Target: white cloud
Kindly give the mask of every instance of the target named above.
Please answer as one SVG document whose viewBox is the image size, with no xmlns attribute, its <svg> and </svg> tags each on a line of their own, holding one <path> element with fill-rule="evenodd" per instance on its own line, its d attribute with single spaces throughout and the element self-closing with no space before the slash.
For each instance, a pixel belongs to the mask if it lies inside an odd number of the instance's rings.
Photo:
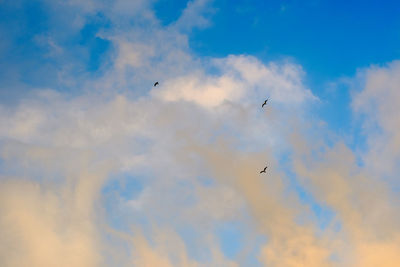
<svg viewBox="0 0 400 267">
<path fill-rule="evenodd" d="M 108 235 L 123 241 L 112 225 L 104 226 L 108 221 L 102 215 L 107 212 L 100 208 L 101 189 L 112 174 L 124 172 L 137 176 L 144 189 L 137 196 L 114 208 L 119 215 L 119 224 L 140 228 L 140 224 L 134 225 L 138 215 L 156 227 L 167 227 L 173 231 L 185 224 L 190 224 L 199 237 L 192 246 L 211 255 L 208 261 L 191 259 L 186 252 L 188 244 L 181 241 L 177 233 L 169 234 L 166 240 L 176 240 L 178 254 L 162 240 L 155 245 L 146 241 L 153 239 L 143 228 L 144 238 L 138 246 L 136 237 L 123 233 L 129 241 L 127 245 L 140 265 L 154 263 L 169 265 L 220 266 L 238 265 L 232 261 L 226 260 L 219 247 L 219 242 L 213 232 L 217 224 L 232 220 L 248 222 L 254 208 L 261 193 L 248 200 L 251 188 L 244 194 L 238 183 L 230 183 L 225 176 L 215 177 L 199 149 L 214 146 L 222 140 L 228 145 L 242 145 L 233 154 L 251 148 L 258 156 L 276 140 L 281 140 L 288 132 L 287 122 L 278 122 L 282 118 L 277 111 L 286 105 L 306 103 L 312 95 L 302 82 L 303 72 L 299 66 L 288 63 L 264 64 L 251 56 L 229 56 L 225 58 L 204 60 L 193 55 L 188 45 L 188 37 L 181 32 L 195 27 L 208 25 L 202 10 L 209 8 L 207 0 L 190 2 L 177 23 L 163 29 L 152 16 L 153 12 L 146 3 L 118 1 L 104 13 L 118 26 L 100 33 L 101 37 L 111 41 L 116 49 L 111 66 L 104 76 L 97 79 L 83 76 L 76 77 L 66 68 L 62 69 L 63 85 L 79 84 L 83 90 L 78 94 L 57 92 L 51 89 L 38 90 L 28 95 L 14 107 L 1 106 L 0 121 L 0 150 L 4 166 L 2 174 L 17 174 L 34 183 L 31 199 L 23 197 L 25 184 L 3 187 L 10 192 L 3 195 L 1 220 L 5 230 L 15 225 L 15 231 L 1 231 L 18 249 L 2 246 L 0 254 L 9 255 L 7 263 L 20 260 L 19 248 L 26 251 L 24 260 L 40 266 L 61 262 L 64 257 L 71 257 L 71 265 L 95 266 L 116 258 L 125 264 L 132 262 L 128 253 L 119 252 L 101 239 Z M 72 32 L 79 31 L 85 23 L 86 16 L 105 9 L 104 4 L 71 2 L 60 4 L 50 4 L 54 10 L 66 9 L 65 15 L 80 9 L 74 20 L 80 22 L 68 29 Z M 274 195 L 270 198 L 260 198 L 268 202 L 266 212 L 280 210 Z M 266 115 L 259 107 L 263 99 L 269 96 L 274 100 Z M 130 15 L 145 25 L 146 29 L 126 24 Z M 209 176 L 215 182 L 210 185 L 202 185 L 198 180 L 198 176 Z M 250 228 L 246 230 L 251 237 L 266 231 Z M 66 209 L 69 220 L 57 221 Z M 228 156 L 226 160 L 233 159 L 238 167 L 242 159 Z M 271 116 L 271 122 L 258 121 L 262 116 Z M 153 88 L 154 79 L 161 81 L 159 87 Z M 245 175 L 241 173 L 239 183 L 245 183 Z M 21 210 L 18 216 L 9 216 L 15 210 Z M 59 25 L 65 23 L 67 17 L 60 17 Z M 256 246 L 248 241 L 249 252 Z M 57 43 L 58 35 L 48 35 Z M 86 244 L 84 255 L 79 244 Z M 266 157 L 272 159 L 274 152 L 268 152 Z M 33 224 L 22 218 L 31 216 Z M 35 208 L 28 209 L 30 201 L 35 204 Z M 217 69 L 215 73 L 209 72 L 210 68 Z M 187 21 L 194 16 L 196 21 Z M 13 182 L 16 178 L 6 178 Z M 48 237 L 41 241 L 40 236 Z M 49 207 L 44 206 L 50 200 Z"/>
<path fill-rule="evenodd" d="M 38 91 L 13 108 L 3 107 L 0 119 L 3 123 L 0 129 L 2 158 L 8 167 L 2 171 L 18 170 L 23 176 L 33 172 L 40 177 L 39 182 L 48 192 L 53 192 L 49 184 L 61 182 L 59 190 L 73 189 L 56 206 L 71 206 L 71 212 L 80 214 L 83 210 L 89 213 L 99 213 L 96 205 L 104 180 L 113 172 L 132 171 L 146 174 L 152 178 L 140 180 L 146 188 L 137 199 L 128 201 L 127 206 L 133 206 L 133 211 L 153 222 L 163 222 L 173 228 L 187 222 L 209 226 L 198 232 L 206 234 L 202 240 L 196 241 L 198 246 L 204 245 L 214 224 L 228 220 L 245 220 L 240 215 L 247 205 L 241 196 L 241 189 L 230 184 L 220 185 L 203 186 L 197 182 L 197 175 L 210 175 L 209 170 L 203 168 L 201 155 L 193 148 L 212 146 L 223 137 L 235 142 L 242 138 L 250 139 L 259 126 L 249 121 L 248 128 L 242 126 L 238 117 L 253 113 L 245 103 L 259 103 L 259 86 L 253 77 L 241 78 L 242 73 L 232 67 L 233 71 L 222 69 L 220 74 L 209 74 L 196 62 L 192 75 L 183 75 L 166 81 L 149 94 L 139 98 L 134 98 L 125 93 L 112 92 L 113 77 L 107 76 L 108 82 L 104 83 L 104 91 L 72 96 L 50 90 Z M 214 248 L 210 249 L 215 261 L 207 266 L 226 261 L 213 240 Z M 107 245 L 101 243 L 88 249 L 95 255 Z M 96 242 L 105 233 L 100 228 L 88 242 Z M 56 233 L 52 238 L 58 243 L 63 243 L 61 234 Z M 214 108 L 223 105 L 224 101 L 235 103 L 223 107 L 223 111 Z M 140 145 L 140 137 L 149 140 L 147 145 Z M 259 62 L 254 60 L 255 68 L 266 68 Z M 118 78 L 121 68 L 116 66 L 113 72 Z M 15 218 L 5 224 L 6 228 L 17 222 Z M 296 85 L 295 91 L 300 95 L 303 87 Z M 285 75 L 277 71 L 277 79 L 284 79 Z M 191 87 L 185 87 L 191 94 L 181 88 L 187 84 L 181 81 L 187 81 Z M 166 262 L 173 262 L 171 257 L 163 254 Z M 83 201 L 81 205 L 75 205 L 77 196 Z M 101 173 L 94 176 L 86 175 L 96 170 Z M 49 258 L 45 256 L 38 264 L 44 264 Z M 223 128 L 239 134 L 239 139 Z M 87 223 L 97 225 L 90 216 Z M 5 210 L 13 209 L 5 201 Z M 220 137 L 214 135 L 217 129 L 221 130 Z M 198 106 L 188 105 L 184 102 L 195 102 Z M 60 227 L 56 222 L 50 222 L 52 227 Z M 258 132 L 257 136 L 262 139 L 265 134 Z M 279 134 L 281 127 L 270 134 Z M 119 58 L 124 56 L 124 50 L 120 50 Z M 29 227 L 21 221 L 20 228 Z M 48 241 L 43 249 L 53 245 Z M 87 83 L 88 88 L 97 81 Z M 84 231 L 81 235 L 91 237 Z M 90 266 L 97 264 L 81 262 Z M 27 250 L 35 250 L 28 245 Z M 41 222 L 44 228 L 47 222 Z M 43 197 L 38 193 L 38 200 Z M 275 104 L 278 108 L 281 101 Z M 224 60 L 232 61 L 232 57 Z M 235 70 L 240 74 L 235 76 Z M 72 221 L 70 227 L 75 227 Z"/>
<path fill-rule="evenodd" d="M 400 169 L 397 168 L 400 158 L 400 136 L 399 132 L 400 126 L 400 119 L 397 108 L 400 97 L 400 62 L 396 61 L 382 67 L 374 66 L 367 69 L 361 70 L 356 81 L 358 84 L 362 84 L 364 88 L 353 96 L 353 108 L 356 114 L 364 116 L 364 132 L 367 138 L 367 141 L 369 153 L 365 155 L 364 160 L 367 166 L 376 173 L 387 175 L 392 175 Z"/>
<path fill-rule="evenodd" d="M 176 23 L 164 28 L 159 25 L 149 4 L 142 1 L 119 1 L 109 5 L 93 2 L 61 4 L 53 3 L 55 9 L 69 8 L 67 13 L 81 8 L 79 29 L 85 22 L 84 16 L 102 9 L 115 25 L 100 35 L 110 41 L 116 49 L 110 69 L 100 78 L 81 76 L 70 83 L 81 83 L 84 90 L 77 94 L 46 89 L 27 95 L 14 106 L 0 106 L 0 141 L 2 186 L 0 190 L 0 236 L 6 237 L 7 243 L 0 246 L 1 264 L 22 265 L 26 263 L 38 266 L 64 264 L 79 266 L 97 266 L 117 258 L 124 264 L 172 266 L 246 266 L 246 257 L 258 257 L 263 264 L 275 266 L 292 266 L 300 262 L 305 266 L 330 266 L 332 253 L 337 253 L 341 262 L 365 266 L 364 255 L 376 249 L 380 251 L 378 256 L 369 258 L 374 264 L 389 255 L 391 259 L 397 260 L 397 222 L 395 203 L 384 183 L 355 165 L 352 151 L 344 146 L 327 147 L 319 134 L 307 144 L 301 133 L 320 129 L 312 121 L 307 124 L 309 114 L 302 109 L 316 98 L 302 81 L 305 74 L 300 65 L 287 62 L 262 62 L 252 56 L 236 55 L 215 59 L 199 59 L 190 50 L 187 35 L 182 33 L 190 28 L 209 25 L 204 10 L 208 10 L 208 0 L 190 2 Z M 395 107 L 399 97 L 399 63 L 394 63 L 386 68 L 372 68 L 366 72 L 365 88 L 354 100 L 355 111 L 366 115 L 383 130 L 369 135 L 370 148 L 366 158 L 380 157 L 377 162 L 394 169 L 399 154 L 398 129 L 400 125 Z M 320 202 L 333 209 L 344 229 L 333 236 L 334 226 L 328 224 L 326 232 L 321 233 L 314 222 L 298 222 L 298 217 L 312 217 L 308 207 L 293 194 L 291 180 L 279 167 L 279 154 L 288 151 L 301 184 Z M 243 236 L 266 236 L 268 240 L 259 251 L 228 261 L 220 250 L 214 227 L 228 221 L 239 221 L 246 226 Z M 143 190 L 133 197 L 110 208 L 117 213 L 119 221 L 110 224 L 104 217 L 109 211 L 101 206 L 102 188 L 107 180 L 120 173 L 127 173 L 142 184 Z M 189 224 L 198 238 L 191 245 L 187 243 L 177 230 Z M 209 262 L 193 258 L 190 248 L 209 252 Z M 102 239 L 111 237 L 124 244 L 117 248 Z M 350 256 L 337 245 L 348 243 L 355 257 Z M 133 230 L 133 234 L 114 229 L 114 223 Z M 270 167 L 267 175 L 259 176 L 259 169 L 267 163 Z M 272 99 L 265 110 L 260 107 L 266 96 Z M 387 242 L 381 237 L 393 232 L 396 236 Z M 203 185 L 198 177 L 207 177 L 213 182 Z M 248 252 L 256 249 L 256 245 L 247 240 Z M 149 229 L 137 222 L 138 218 L 149 222 Z M 140 21 L 139 26 L 128 21 L 131 16 Z M 152 85 L 155 79 L 161 82 L 155 89 Z M 369 107 L 371 103 L 378 109 L 371 111 Z M 382 248 L 390 250 L 387 255 Z"/>
<path fill-rule="evenodd" d="M 177 101 L 181 100 L 193 102 L 207 108 L 212 108 L 227 102 L 261 102 L 267 97 L 271 97 L 275 103 L 298 104 L 311 99 L 317 99 L 313 95 L 310 90 L 305 87 L 302 81 L 303 72 L 300 66 L 288 63 L 281 66 L 275 63 L 271 63 L 266 66 L 253 57 L 247 56 L 230 56 L 226 58 L 215 60 L 212 64 L 219 68 L 220 75 L 209 75 L 205 74 L 200 70 L 193 73 L 189 76 L 179 77 L 166 81 L 164 85 L 159 88 L 152 91 L 152 94 L 161 98 L 167 101 Z"/>
<path fill-rule="evenodd" d="M 187 2 L 187 6 L 186 7 L 179 18 L 172 26 L 177 29 L 183 31 L 190 30 L 195 27 L 204 28 L 210 25 L 211 23 L 207 16 L 209 14 L 215 12 L 210 6 L 211 0 L 192 0 Z"/>
</svg>

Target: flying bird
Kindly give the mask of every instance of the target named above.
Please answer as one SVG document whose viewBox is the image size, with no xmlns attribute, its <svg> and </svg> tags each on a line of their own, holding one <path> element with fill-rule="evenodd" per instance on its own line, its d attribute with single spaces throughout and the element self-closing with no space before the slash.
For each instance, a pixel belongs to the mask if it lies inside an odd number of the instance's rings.
<svg viewBox="0 0 400 267">
<path fill-rule="evenodd" d="M 260 175 L 262 173 L 266 173 L 266 169 L 269 167 L 267 165 L 261 172 L 260 170 Z"/>
<path fill-rule="evenodd" d="M 158 81 L 154 83 L 154 87 L 160 84 L 159 83 Z"/>
<path fill-rule="evenodd" d="M 267 100 L 266 99 L 262 105 L 262 109 L 264 106 L 265 105 L 266 105 L 269 98 Z"/>
</svg>

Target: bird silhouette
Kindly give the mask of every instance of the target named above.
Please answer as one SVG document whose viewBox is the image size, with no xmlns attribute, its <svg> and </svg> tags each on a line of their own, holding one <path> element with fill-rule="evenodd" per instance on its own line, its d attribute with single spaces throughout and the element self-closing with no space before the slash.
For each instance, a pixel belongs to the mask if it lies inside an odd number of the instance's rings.
<svg viewBox="0 0 400 267">
<path fill-rule="evenodd" d="M 266 99 L 262 105 L 262 109 L 264 106 L 265 105 L 266 105 L 269 98 L 267 100 Z"/>
<path fill-rule="evenodd" d="M 154 87 L 160 84 L 158 83 L 160 82 L 155 82 L 154 85 Z"/>
<path fill-rule="evenodd" d="M 261 172 L 260 170 L 260 175 L 262 173 L 266 173 L 266 169 L 269 167 L 267 165 Z"/>
</svg>

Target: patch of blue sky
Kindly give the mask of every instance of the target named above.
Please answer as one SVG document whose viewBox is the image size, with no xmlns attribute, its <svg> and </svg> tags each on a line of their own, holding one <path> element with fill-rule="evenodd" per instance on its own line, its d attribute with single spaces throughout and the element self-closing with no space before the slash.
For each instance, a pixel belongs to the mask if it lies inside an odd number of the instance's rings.
<svg viewBox="0 0 400 267">
<path fill-rule="evenodd" d="M 0 4 L 0 36 L 8 36 L 0 41 L 0 87 L 0 102 L 8 105 L 23 97 L 26 92 L 40 88 L 49 88 L 60 91 L 75 93 L 79 92 L 83 83 L 78 82 L 81 77 L 87 75 L 101 76 L 107 68 L 109 61 L 108 54 L 111 50 L 111 43 L 96 34 L 110 26 L 107 20 L 100 13 L 86 19 L 87 23 L 80 31 L 71 30 L 71 26 L 67 25 L 53 17 L 52 11 L 44 1 L 24 1 L 18 4 L 10 1 Z M 65 78 L 60 79 L 60 74 L 67 73 L 74 78 L 65 83 Z"/>
<path fill-rule="evenodd" d="M 310 72 L 321 78 L 353 74 L 357 68 L 368 65 L 374 62 L 385 62 L 400 56 L 399 46 L 400 42 L 399 28 L 400 20 L 398 14 L 400 10 L 400 4 L 389 0 L 385 1 L 372 0 L 367 3 L 363 1 L 284 1 L 280 0 L 272 1 L 248 1 L 242 0 L 233 2 L 226 0 L 217 0 L 213 3 L 217 10 L 212 19 L 212 27 L 195 31 L 191 38 L 191 42 L 196 51 L 201 55 L 207 55 L 224 56 L 228 54 L 252 54 L 271 59 L 277 58 L 283 55 L 293 57 L 297 60 Z"/>
<path fill-rule="evenodd" d="M 102 38 L 99 36 L 100 31 L 108 30 L 111 26 L 111 22 L 100 13 L 88 19 L 88 23 L 81 29 L 78 44 L 88 49 L 88 55 L 85 61 L 86 61 L 87 71 L 92 72 L 96 72 L 106 60 L 104 56 L 105 56 L 112 46 L 110 41 Z"/>
<path fill-rule="evenodd" d="M 1 40 L 1 46 L 0 53 L 2 61 L 7 63 L 7 67 L 3 70 L 11 69 L 15 71 L 18 70 L 22 73 L 26 73 L 28 75 L 20 75 L 19 78 L 26 81 L 26 78 L 30 77 L 30 70 L 37 68 L 45 63 L 46 59 L 42 56 L 44 49 L 37 44 L 35 37 L 39 34 L 48 31 L 48 16 L 42 4 L 38 2 L 31 2 L 25 5 L 13 5 L 9 3 L 0 4 L 0 15 L 2 19 L 0 21 L 0 35 L 8 37 Z M 9 73 L 6 71 L 0 73 L 0 79 L 5 83 L 9 77 Z"/>
<path fill-rule="evenodd" d="M 35 35 L 48 30 L 48 16 L 47 11 L 44 5 L 39 1 L 28 1 L 23 4 L 12 3 L 12 1 L 8 1 L 10 2 L 5 2 L 0 5 L 0 13 L 1 19 L 0 23 L 2 32 L 3 30 L 10 34 L 8 37 L 14 37 L 15 44 L 25 44 L 30 41 Z"/>
<path fill-rule="evenodd" d="M 143 185 L 140 178 L 127 173 L 120 173 L 110 178 L 106 184 L 103 189 L 103 193 L 106 194 L 117 192 L 119 197 L 120 197 L 124 200 L 128 200 L 133 199 L 139 195 L 143 190 Z"/>
<path fill-rule="evenodd" d="M 342 84 L 337 84 L 332 86 L 326 85 L 319 85 L 323 87 L 329 86 L 326 89 L 322 88 L 313 88 L 310 86 L 312 90 L 319 92 L 318 98 L 320 99 L 320 102 L 315 105 L 313 110 L 316 117 L 325 121 L 329 122 L 328 127 L 329 129 L 339 133 L 347 132 L 352 123 L 351 116 L 352 113 L 350 105 L 352 100 L 349 89 L 346 85 Z"/>
<path fill-rule="evenodd" d="M 367 137 L 368 132 L 366 132 L 363 126 L 366 116 L 358 114 L 353 111 L 351 106 L 354 96 L 354 89 L 347 84 L 342 82 L 339 82 L 332 85 L 328 85 L 330 88 L 325 91 L 320 93 L 319 97 L 321 101 L 312 106 L 310 114 L 313 114 L 311 119 L 324 121 L 324 125 L 320 129 L 319 134 L 323 133 L 325 128 L 325 135 L 322 135 L 325 144 L 332 148 L 338 141 L 342 142 L 353 151 L 359 166 L 362 166 L 361 155 L 368 150 Z"/>
<path fill-rule="evenodd" d="M 165 26 L 169 25 L 177 20 L 181 15 L 183 11 L 186 7 L 188 2 L 187 0 L 177 0 L 173 1 L 165 0 L 158 0 L 160 1 L 156 1 L 154 5 L 154 9 L 156 16 L 160 21 L 163 26 Z"/>
<path fill-rule="evenodd" d="M 321 231 L 325 230 L 328 227 L 330 227 L 336 217 L 336 213 L 327 205 L 323 203 L 318 202 L 318 200 L 313 196 L 311 192 L 307 191 L 305 187 L 296 182 L 292 182 L 292 186 L 291 186 L 296 193 L 300 201 L 303 205 L 307 205 L 312 213 L 312 217 L 304 217 L 303 218 L 304 214 L 300 215 L 303 216 L 295 219 L 301 224 L 304 222 L 314 221 Z"/>
<path fill-rule="evenodd" d="M 105 213 L 107 214 L 106 218 L 110 224 L 117 229 L 126 231 L 130 232 L 129 225 L 132 222 L 130 217 L 131 217 L 132 210 L 124 208 L 125 209 L 121 208 L 123 204 L 131 200 L 137 199 L 140 195 L 144 188 L 143 182 L 141 181 L 140 177 L 134 176 L 127 173 L 120 173 L 110 177 L 103 187 L 102 192 L 102 205 L 104 205 Z M 148 222 L 146 217 L 134 218 L 142 225 L 146 225 Z"/>
<path fill-rule="evenodd" d="M 332 208 L 322 203 L 319 203 L 310 192 L 306 191 L 304 187 L 297 185 L 295 188 L 297 194 L 301 202 L 302 203 L 308 206 L 311 210 L 316 219 L 316 223 L 320 230 L 324 230 L 331 225 L 336 215 Z M 306 219 L 309 221 L 313 218 L 297 218 L 300 222 Z"/>
<path fill-rule="evenodd" d="M 215 235 L 219 237 L 220 247 L 225 256 L 230 259 L 234 259 L 243 248 L 243 231 L 246 229 L 237 222 L 228 222 L 221 224 L 217 227 Z"/>
<path fill-rule="evenodd" d="M 289 181 L 289 185 L 287 189 L 286 194 L 291 194 L 295 193 L 303 205 L 307 205 L 312 213 L 313 218 L 305 217 L 297 218 L 299 221 L 299 223 L 306 221 L 314 221 L 314 219 L 320 230 L 323 230 L 330 226 L 334 219 L 336 215 L 332 208 L 331 208 L 324 203 L 320 203 L 313 195 L 310 191 L 307 190 L 307 186 L 300 183 L 297 176 L 291 169 L 291 153 L 282 154 L 279 160 L 279 170 L 283 172 Z"/>
</svg>

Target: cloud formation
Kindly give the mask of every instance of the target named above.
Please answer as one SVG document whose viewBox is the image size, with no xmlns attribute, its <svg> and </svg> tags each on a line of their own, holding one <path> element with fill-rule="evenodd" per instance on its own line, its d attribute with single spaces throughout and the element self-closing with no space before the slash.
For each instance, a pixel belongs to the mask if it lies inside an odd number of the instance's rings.
<svg viewBox="0 0 400 267">
<path fill-rule="evenodd" d="M 361 71 L 354 81 L 360 87 L 354 95 L 352 104 L 354 115 L 366 114 L 365 124 L 368 147 L 362 154 L 365 165 L 361 166 L 356 162 L 356 152 L 340 140 L 333 144 L 319 132 L 325 132 L 317 121 L 311 120 L 309 107 L 317 99 L 303 82 L 305 74 L 301 66 L 290 62 L 272 62 L 264 63 L 252 56 L 232 55 L 222 58 L 200 59 L 189 49 L 187 28 L 210 25 L 205 15 L 211 8 L 209 1 L 190 1 L 177 22 L 163 27 L 155 16 L 150 1 L 120 1 L 114 3 L 82 2 L 71 1 L 46 3 L 54 10 L 79 11 L 72 25 L 67 26 L 62 16 L 56 22 L 72 32 L 82 29 L 89 18 L 100 11 L 113 25 L 96 33 L 102 38 L 112 43 L 112 51 L 104 64 L 103 76 L 80 75 L 68 82 L 74 75 L 64 68 L 59 69 L 62 86 L 80 83 L 80 90 L 63 91 L 58 88 L 38 88 L 29 92 L 14 106 L 0 105 L 0 265 L 9 266 L 187 266 L 248 266 L 255 263 L 262 266 L 393 266 L 399 261 L 398 202 L 395 192 L 398 155 L 396 103 L 400 96 L 398 91 L 399 64 L 394 62 L 384 67 L 372 67 Z M 231 259 L 222 247 L 218 229 L 234 221 L 243 236 L 241 251 Z M 319 227 L 313 205 L 325 206 L 333 217 L 324 228 Z M 315 200 L 307 202 L 301 199 L 294 186 L 300 187 Z M 62 47 L 62 36 L 49 34 L 49 38 Z M 267 161 L 270 167 L 267 175 L 260 176 L 259 171 Z M 266 96 L 272 99 L 266 110 L 259 107 Z M 64 57 L 62 48 L 59 53 L 50 53 L 49 57 Z M 140 185 L 123 188 L 123 184 L 134 181 Z M 188 16 L 197 18 L 196 23 L 187 24 Z M 153 88 L 154 76 L 160 81 L 160 86 Z M 372 103 L 377 108 L 372 112 L 369 107 Z"/>
</svg>

